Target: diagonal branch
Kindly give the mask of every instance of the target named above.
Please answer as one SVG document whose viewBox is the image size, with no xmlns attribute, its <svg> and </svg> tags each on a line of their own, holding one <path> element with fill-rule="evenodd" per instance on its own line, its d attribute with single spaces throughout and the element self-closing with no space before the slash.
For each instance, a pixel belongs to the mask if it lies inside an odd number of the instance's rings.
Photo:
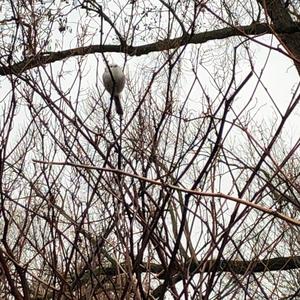
<svg viewBox="0 0 300 300">
<path fill-rule="evenodd" d="M 203 32 L 191 35 L 187 34 L 177 38 L 161 40 L 153 43 L 138 46 L 114 45 L 93 45 L 54 52 L 41 53 L 17 63 L 10 65 L 4 65 L 0 66 L 0 75 L 4 76 L 5 75 L 13 74 L 17 75 L 27 70 L 75 56 L 81 56 L 94 53 L 105 53 L 109 52 L 124 53 L 133 56 L 139 56 L 148 54 L 152 52 L 174 49 L 187 44 L 202 44 L 206 42 L 236 36 L 243 36 L 247 37 L 251 35 L 270 34 L 275 32 L 279 34 L 284 33 L 291 33 L 300 32 L 300 22 L 295 22 L 284 28 L 278 27 L 271 28 L 267 23 L 256 23 L 246 26 L 228 27 L 221 29 Z"/>
<path fill-rule="evenodd" d="M 101 170 L 106 172 L 110 172 L 127 176 L 141 180 L 156 185 L 163 187 L 172 189 L 190 194 L 199 196 L 208 197 L 220 198 L 229 200 L 251 207 L 260 211 L 267 214 L 272 215 L 293 225 L 300 226 L 300 221 L 290 217 L 271 209 L 250 201 L 222 193 L 204 192 L 197 190 L 191 189 L 187 189 L 179 186 L 166 183 L 156 180 L 147 178 L 142 176 L 126 172 L 118 169 L 106 168 L 89 165 L 77 164 L 69 162 L 54 162 L 37 160 L 33 160 L 34 163 L 38 163 L 42 164 L 62 166 L 62 165 L 86 169 L 95 170 Z"/>
</svg>

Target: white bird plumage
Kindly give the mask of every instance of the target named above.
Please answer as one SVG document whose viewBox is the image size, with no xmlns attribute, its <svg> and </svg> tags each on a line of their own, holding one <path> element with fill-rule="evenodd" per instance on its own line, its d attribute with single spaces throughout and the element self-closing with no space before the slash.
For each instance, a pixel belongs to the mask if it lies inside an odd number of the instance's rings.
<svg viewBox="0 0 300 300">
<path fill-rule="evenodd" d="M 110 64 L 105 70 L 103 74 L 103 83 L 105 88 L 110 94 L 114 100 L 115 102 L 116 107 L 116 111 L 119 115 L 123 115 L 123 111 L 120 99 L 120 95 L 125 85 L 125 76 L 122 70 L 119 66 L 115 64 Z"/>
</svg>

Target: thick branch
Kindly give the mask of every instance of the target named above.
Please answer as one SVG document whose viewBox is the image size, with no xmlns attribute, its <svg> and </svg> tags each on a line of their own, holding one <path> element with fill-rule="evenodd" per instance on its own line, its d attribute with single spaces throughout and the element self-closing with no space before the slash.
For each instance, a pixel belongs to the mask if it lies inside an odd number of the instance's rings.
<svg viewBox="0 0 300 300">
<path fill-rule="evenodd" d="M 145 55 L 152 52 L 174 49 L 187 44 L 202 44 L 208 41 L 227 38 L 235 36 L 243 36 L 264 34 L 271 33 L 275 30 L 277 34 L 284 33 L 291 33 L 300 32 L 300 22 L 295 22 L 283 29 L 280 27 L 271 29 L 268 24 L 263 23 L 261 24 L 252 24 L 247 26 L 231 27 L 204 32 L 192 35 L 184 35 L 178 38 L 161 40 L 154 43 L 138 46 L 105 45 L 93 45 L 55 52 L 42 53 L 12 65 L 2 65 L 0 68 L 0 75 L 16 74 L 17 75 L 27 70 L 40 66 L 58 61 L 75 56 L 84 55 L 95 53 L 101 53 L 114 52 L 125 53 L 132 56 L 138 56 Z"/>
<path fill-rule="evenodd" d="M 296 269 L 300 268 L 300 256 L 295 256 L 293 257 L 278 257 L 270 259 L 245 261 L 241 260 L 212 260 L 193 262 L 189 264 L 189 268 L 190 272 L 211 272 L 212 268 L 217 268 L 217 272 L 228 272 L 236 274 L 256 273 L 260 272 L 273 271 L 279 271 Z M 140 272 L 150 272 L 154 274 L 160 274 L 158 278 L 164 278 L 163 272 L 164 270 L 162 265 L 154 263 L 143 263 L 140 267 Z M 120 269 L 118 268 L 114 269 L 110 267 L 99 270 L 99 274 L 113 276 L 119 275 Z M 216 267 L 215 264 L 219 264 Z M 178 269 L 177 272 L 181 272 Z M 201 268 L 198 267 L 201 265 Z"/>
<path fill-rule="evenodd" d="M 186 264 L 186 268 L 189 268 L 189 273 L 192 274 L 208 272 L 216 268 L 218 272 L 228 272 L 236 274 L 247 274 L 263 272 L 290 270 L 300 268 L 300 256 L 293 257 L 278 257 L 270 259 L 245 261 L 237 260 L 211 260 L 194 262 Z M 141 272 L 146 272 L 154 274 L 158 274 L 158 278 L 164 279 L 164 269 L 161 264 L 144 262 L 140 265 L 139 270 Z M 111 277 L 120 275 L 120 268 L 114 267 L 101 268 L 101 267 L 93 272 L 99 276 L 106 276 Z M 179 268 L 173 272 L 172 282 L 175 284 L 183 279 L 183 274 L 182 272 L 183 266 L 179 266 Z M 90 279 L 90 275 L 88 274 L 80 280 L 79 286 L 88 283 Z M 156 297 L 160 296 L 160 287 L 159 287 L 153 291 L 153 296 Z"/>
<path fill-rule="evenodd" d="M 300 256 L 293 257 L 278 257 L 270 259 L 245 261 L 237 260 L 220 260 L 222 261 L 211 260 L 194 262 L 186 264 L 186 268 L 189 268 L 189 273 L 192 274 L 207 272 L 211 272 L 212 268 L 217 268 L 217 272 L 228 272 L 236 274 L 246 274 L 275 271 L 291 270 L 300 268 Z M 161 264 L 155 263 L 143 262 L 139 268 L 139 272 L 157 274 L 160 279 L 164 279 L 164 268 Z M 119 276 L 122 268 L 114 266 L 104 268 L 100 267 L 92 271 L 94 275 L 109 277 Z M 182 270 L 184 266 L 179 266 L 178 270 L 174 270 L 174 275 L 172 279 L 173 283 L 178 282 L 183 279 L 183 275 Z M 83 285 L 88 283 L 90 280 L 90 275 L 88 272 L 77 284 L 75 288 L 78 288 Z M 159 296 L 160 288 L 158 287 L 153 293 L 154 298 L 155 297 Z M 125 266 L 123 270 L 127 270 Z"/>
<path fill-rule="evenodd" d="M 191 264 L 190 269 L 190 273 L 195 273 L 210 272 L 211 270 L 215 270 L 218 272 L 229 272 L 235 274 L 248 274 L 261 272 L 274 271 L 279 271 L 297 269 L 300 267 L 300 255 L 295 257 L 280 257 L 269 259 L 248 261 L 232 260 L 220 260 L 222 261 L 209 260 L 205 262 L 196 262 Z M 172 283 L 175 284 L 183 279 L 183 275 L 179 272 L 172 278 Z M 152 294 L 155 298 L 161 296 L 162 288 L 162 284 L 154 290 Z M 197 267 L 201 264 L 201 268 Z M 158 277 L 163 278 L 163 275 Z M 157 266 L 154 267 L 157 269 Z"/>
<path fill-rule="evenodd" d="M 281 28 L 283 32 L 276 31 L 276 36 L 292 58 L 295 62 L 295 65 L 297 69 L 300 75 L 300 31 L 292 32 L 285 32 L 285 28 L 289 28 L 293 24 L 293 20 L 286 7 L 285 6 L 284 1 L 280 0 L 258 0 L 258 1 L 264 9 L 266 13 L 270 18 L 275 28 Z"/>
</svg>

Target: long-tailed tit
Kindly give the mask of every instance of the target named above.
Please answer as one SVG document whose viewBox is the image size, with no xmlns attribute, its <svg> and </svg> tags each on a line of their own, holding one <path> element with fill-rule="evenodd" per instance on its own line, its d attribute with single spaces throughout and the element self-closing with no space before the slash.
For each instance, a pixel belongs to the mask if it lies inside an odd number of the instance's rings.
<svg viewBox="0 0 300 300">
<path fill-rule="evenodd" d="M 119 66 L 115 64 L 110 64 L 105 70 L 103 74 L 103 81 L 105 89 L 110 93 L 115 102 L 116 110 L 116 111 L 119 115 L 123 115 L 123 111 L 122 106 L 120 100 L 120 95 L 125 85 L 125 76 L 122 70 Z"/>
</svg>

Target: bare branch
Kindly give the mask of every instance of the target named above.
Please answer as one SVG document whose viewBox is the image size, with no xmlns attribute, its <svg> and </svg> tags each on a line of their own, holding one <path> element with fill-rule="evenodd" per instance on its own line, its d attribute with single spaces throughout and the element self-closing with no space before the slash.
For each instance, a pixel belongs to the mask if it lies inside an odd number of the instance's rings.
<svg viewBox="0 0 300 300">
<path fill-rule="evenodd" d="M 30 69 L 48 64 L 75 56 L 81 56 L 96 53 L 123 53 L 132 56 L 137 56 L 146 55 L 153 52 L 175 49 L 188 44 L 202 44 L 214 40 L 224 39 L 235 36 L 242 36 L 246 37 L 273 33 L 274 29 L 278 34 L 283 33 L 291 33 L 300 32 L 299 28 L 300 24 L 295 22 L 283 30 L 280 28 L 271 29 L 269 25 L 265 23 L 259 24 L 255 23 L 247 26 L 231 27 L 210 31 L 200 33 L 191 35 L 185 34 L 181 37 L 177 38 L 158 41 L 154 43 L 137 46 L 109 45 L 92 45 L 84 47 L 70 49 L 62 51 L 54 52 L 40 53 L 33 57 L 28 58 L 23 61 L 10 65 L 4 65 L 0 67 L 0 75 L 4 76 L 6 75 L 13 74 L 17 75 Z"/>
<path fill-rule="evenodd" d="M 144 181 L 156 185 L 166 188 L 168 188 L 187 193 L 188 194 L 208 197 L 221 198 L 229 200 L 251 207 L 268 214 L 272 215 L 281 219 L 288 223 L 300 226 L 300 221 L 291 218 L 271 209 L 267 208 L 255 203 L 242 199 L 221 193 L 217 193 L 203 192 L 184 188 L 170 184 L 155 180 L 143 177 L 139 175 L 133 174 L 117 169 L 105 168 L 93 166 L 78 164 L 67 162 L 52 162 L 36 160 L 33 160 L 34 163 L 38 163 L 50 165 L 70 166 L 75 167 L 92 170 L 99 170 L 124 175 Z"/>
</svg>

